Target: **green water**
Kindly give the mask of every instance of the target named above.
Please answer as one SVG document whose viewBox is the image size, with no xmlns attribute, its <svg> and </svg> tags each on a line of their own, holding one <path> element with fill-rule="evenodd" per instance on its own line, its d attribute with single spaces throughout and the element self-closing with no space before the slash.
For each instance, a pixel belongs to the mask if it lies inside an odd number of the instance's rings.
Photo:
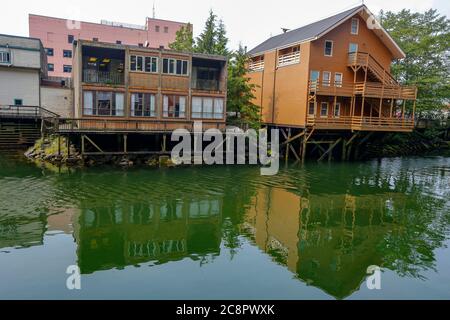
<svg viewBox="0 0 450 320">
<path fill-rule="evenodd" d="M 242 166 L 165 169 L 136 169 L 124 170 L 111 168 L 81 169 L 71 171 L 37 167 L 16 157 L 2 155 L 0 159 L 0 298 L 105 299 L 414 299 L 450 299 L 450 166 L 450 157 L 390 159 L 360 163 L 311 164 L 282 168 L 276 177 L 261 177 L 259 168 Z M 81 290 L 67 290 L 66 285 L 66 268 L 77 264 L 81 271 Z M 382 267 L 381 290 L 369 290 L 366 284 L 367 268 L 373 265 Z"/>
</svg>

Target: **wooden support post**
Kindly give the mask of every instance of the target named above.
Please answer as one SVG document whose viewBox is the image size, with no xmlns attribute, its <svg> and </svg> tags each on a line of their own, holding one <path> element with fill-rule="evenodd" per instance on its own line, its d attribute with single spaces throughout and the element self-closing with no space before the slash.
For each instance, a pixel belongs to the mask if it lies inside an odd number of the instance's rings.
<svg viewBox="0 0 450 320">
<path fill-rule="evenodd" d="M 291 137 L 291 128 L 288 129 L 287 141 L 288 141 L 286 146 L 285 155 L 285 161 L 288 161 L 289 155 L 290 145 L 289 141 Z"/>
<path fill-rule="evenodd" d="M 306 158 L 307 139 L 307 136 L 305 135 L 304 134 L 302 144 L 302 148 L 301 159 L 302 163 L 304 163 Z"/>
<path fill-rule="evenodd" d="M 164 134 L 163 137 L 163 139 L 162 152 L 166 152 L 167 148 L 166 150 L 166 134 Z"/>
<path fill-rule="evenodd" d="M 390 112 L 390 118 L 394 117 L 393 116 L 393 113 L 394 99 L 391 99 Z"/>
<path fill-rule="evenodd" d="M 380 98 L 379 113 L 379 118 L 383 117 L 382 116 L 382 110 L 383 102 L 383 98 Z"/>
<path fill-rule="evenodd" d="M 331 161 L 332 156 L 332 152 L 335 147 L 342 141 L 342 138 L 340 138 L 332 144 L 330 143 L 328 150 L 325 151 L 318 160 L 319 162 L 323 160 L 327 154 L 328 156 L 328 160 Z"/>
<path fill-rule="evenodd" d="M 128 153 L 127 148 L 127 134 L 124 134 L 123 137 L 123 141 L 124 147 L 123 145 L 124 151 L 125 155 L 126 154 Z"/>
<path fill-rule="evenodd" d="M 67 141 L 66 140 L 67 148 L 67 157 L 70 158 L 70 135 L 67 135 L 66 139 Z"/>
<path fill-rule="evenodd" d="M 59 133 L 58 135 L 58 156 L 62 155 L 61 154 L 61 141 Z"/>
<path fill-rule="evenodd" d="M 342 151 L 341 160 L 344 161 L 346 160 L 346 140 L 344 137 L 342 145 Z"/>
<path fill-rule="evenodd" d="M 81 138 L 81 154 L 84 155 L 85 151 L 85 135 L 82 135 Z"/>
</svg>

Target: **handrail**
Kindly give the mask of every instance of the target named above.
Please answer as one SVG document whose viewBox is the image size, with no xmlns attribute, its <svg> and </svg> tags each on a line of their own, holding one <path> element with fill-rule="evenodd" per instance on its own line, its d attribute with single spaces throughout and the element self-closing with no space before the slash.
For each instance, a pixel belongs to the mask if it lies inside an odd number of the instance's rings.
<svg viewBox="0 0 450 320">
<path fill-rule="evenodd" d="M 388 72 L 370 53 L 362 52 L 352 52 L 354 53 L 349 53 L 349 57 L 348 62 L 351 65 L 355 65 L 360 64 L 371 68 L 374 73 L 384 82 L 388 84 L 398 84 L 398 83 L 391 73 Z M 388 79 L 385 79 L 387 75 Z"/>
<path fill-rule="evenodd" d="M 15 105 L 0 105 L 0 115 L 5 115 L 18 117 L 22 116 L 23 117 L 46 118 L 57 118 L 61 116 L 43 107 L 37 106 Z"/>
</svg>

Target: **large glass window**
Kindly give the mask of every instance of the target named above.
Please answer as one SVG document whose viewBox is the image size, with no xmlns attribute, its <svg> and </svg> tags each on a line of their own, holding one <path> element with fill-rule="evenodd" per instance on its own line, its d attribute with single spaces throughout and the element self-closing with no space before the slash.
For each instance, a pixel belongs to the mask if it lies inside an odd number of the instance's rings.
<svg viewBox="0 0 450 320">
<path fill-rule="evenodd" d="M 186 97 L 184 96 L 170 95 L 164 95 L 163 98 L 163 117 L 174 118 L 185 118 L 186 102 Z"/>
<path fill-rule="evenodd" d="M 224 103 L 224 98 L 199 97 L 192 97 L 192 107 L 191 116 L 192 118 L 215 119 L 223 119 Z"/>
<path fill-rule="evenodd" d="M 169 58 L 164 58 L 163 61 L 163 73 L 167 74 L 186 75 L 188 74 L 188 61 L 186 60 L 175 59 Z"/>
<path fill-rule="evenodd" d="M 116 92 L 96 91 L 83 91 L 83 115 L 109 116 L 124 116 L 124 94 Z"/>
<path fill-rule="evenodd" d="M 156 117 L 155 95 L 147 93 L 131 93 L 131 115 L 139 117 Z"/>
</svg>

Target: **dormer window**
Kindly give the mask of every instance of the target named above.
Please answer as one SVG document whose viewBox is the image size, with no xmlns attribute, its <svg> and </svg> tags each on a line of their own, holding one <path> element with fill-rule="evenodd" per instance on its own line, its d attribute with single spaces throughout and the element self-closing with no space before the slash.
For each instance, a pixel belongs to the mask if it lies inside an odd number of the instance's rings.
<svg viewBox="0 0 450 320">
<path fill-rule="evenodd" d="M 259 56 L 250 58 L 249 65 L 249 71 L 254 72 L 260 71 L 264 70 L 264 55 Z"/>
<path fill-rule="evenodd" d="M 300 63 L 300 46 L 298 45 L 292 47 L 280 50 L 278 54 L 278 67 L 280 67 L 298 63 Z"/>
<path fill-rule="evenodd" d="M 359 29 L 359 19 L 357 18 L 352 18 L 351 23 L 351 34 L 354 35 L 358 35 Z"/>
</svg>

